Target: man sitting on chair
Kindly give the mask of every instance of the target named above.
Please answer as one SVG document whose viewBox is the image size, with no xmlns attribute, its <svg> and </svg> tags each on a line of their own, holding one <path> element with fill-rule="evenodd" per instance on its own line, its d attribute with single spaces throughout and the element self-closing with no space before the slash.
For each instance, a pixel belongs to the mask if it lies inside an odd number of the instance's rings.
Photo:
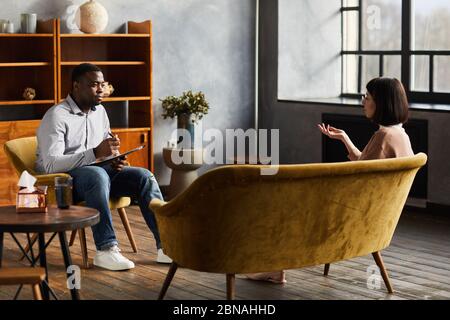
<svg viewBox="0 0 450 320">
<path fill-rule="evenodd" d="M 110 125 L 106 111 L 101 104 L 105 87 L 104 75 L 99 68 L 93 64 L 83 63 L 74 68 L 72 75 L 72 85 L 71 92 L 64 101 L 48 110 L 42 120 L 37 133 L 38 144 L 37 153 L 36 171 L 40 173 L 49 173 L 66 172 L 72 176 L 74 180 L 73 187 L 74 201 L 85 201 L 87 206 L 96 209 L 100 212 L 100 222 L 92 228 L 97 251 L 94 261 L 94 265 L 111 270 L 124 270 L 134 268 L 134 263 L 126 258 L 121 254 L 113 227 L 111 213 L 109 207 L 109 197 L 131 196 L 137 199 L 143 216 L 155 239 L 158 253 L 157 262 L 162 263 L 171 263 L 171 259 L 162 250 L 160 238 L 154 214 L 148 209 L 149 202 L 154 198 L 162 199 L 159 186 L 154 176 L 148 169 L 126 166 L 126 160 L 116 160 L 111 164 L 103 166 L 87 166 L 91 163 L 108 156 L 119 153 L 120 141 L 117 136 L 113 137 L 109 135 Z"/>
</svg>

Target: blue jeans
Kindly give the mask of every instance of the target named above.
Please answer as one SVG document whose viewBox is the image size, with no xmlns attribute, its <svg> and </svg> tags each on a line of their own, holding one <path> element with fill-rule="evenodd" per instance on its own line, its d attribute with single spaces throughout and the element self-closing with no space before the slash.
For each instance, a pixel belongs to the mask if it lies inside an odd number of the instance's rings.
<svg viewBox="0 0 450 320">
<path fill-rule="evenodd" d="M 108 166 L 103 167 L 91 166 L 79 167 L 68 172 L 73 178 L 73 193 L 74 203 L 85 201 L 87 206 L 96 209 L 100 212 L 100 222 L 92 227 L 93 234 L 97 250 L 103 250 L 118 244 L 114 229 L 112 223 L 112 218 L 109 206 L 109 198 L 128 196 L 137 199 L 140 208 L 145 221 L 152 232 L 155 238 L 157 249 L 161 248 L 161 243 L 156 221 L 154 214 L 148 207 L 150 202 L 153 198 L 163 199 L 159 186 L 153 174 L 147 169 L 135 167 L 124 167 L 122 171 L 117 171 Z"/>
</svg>

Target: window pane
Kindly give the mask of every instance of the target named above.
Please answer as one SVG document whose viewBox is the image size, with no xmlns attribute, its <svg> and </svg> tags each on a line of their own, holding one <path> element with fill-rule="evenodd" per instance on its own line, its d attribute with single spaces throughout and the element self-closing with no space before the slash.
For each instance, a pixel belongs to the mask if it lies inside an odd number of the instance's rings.
<svg viewBox="0 0 450 320">
<path fill-rule="evenodd" d="M 411 82 L 412 91 L 422 91 L 429 92 L 429 56 L 421 56 L 417 55 L 412 57 L 411 64 L 412 71 L 411 69 L 411 76 L 412 84 Z"/>
<path fill-rule="evenodd" d="M 344 77 L 343 78 L 343 93 L 347 93 L 354 94 L 358 93 L 358 55 L 344 55 L 343 58 Z"/>
<path fill-rule="evenodd" d="M 413 23 L 412 42 L 414 50 L 450 50 L 450 0 L 412 0 L 413 9 Z"/>
<path fill-rule="evenodd" d="M 369 56 L 363 56 L 362 59 L 362 74 L 361 93 L 365 93 L 366 91 L 366 84 L 371 80 L 375 78 L 379 77 L 379 56 L 375 55 L 371 55 Z"/>
<path fill-rule="evenodd" d="M 347 11 L 343 13 L 343 49 L 349 51 L 353 51 L 358 50 L 358 19 L 359 21 L 358 15 L 358 11 Z"/>
<path fill-rule="evenodd" d="M 354 7 L 359 6 L 359 0 L 343 0 L 343 6 L 346 7 Z"/>
<path fill-rule="evenodd" d="M 434 91 L 444 93 L 450 93 L 450 56 L 436 56 L 434 59 Z"/>
<path fill-rule="evenodd" d="M 362 15 L 363 19 L 362 24 L 362 36 L 363 42 L 361 47 L 365 50 L 401 50 L 401 0 L 364 0 L 362 3 Z"/>
<path fill-rule="evenodd" d="M 383 76 L 394 78 L 395 78 L 401 81 L 401 56 L 397 56 L 391 55 L 393 56 L 384 56 Z"/>
</svg>

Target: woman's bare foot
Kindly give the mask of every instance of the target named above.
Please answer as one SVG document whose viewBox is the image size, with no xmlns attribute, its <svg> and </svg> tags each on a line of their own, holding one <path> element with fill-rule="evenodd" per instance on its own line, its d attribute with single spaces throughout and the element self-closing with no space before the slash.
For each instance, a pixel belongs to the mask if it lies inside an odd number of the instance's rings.
<svg viewBox="0 0 450 320">
<path fill-rule="evenodd" d="M 287 282 L 285 278 L 285 271 L 283 270 L 281 271 L 271 272 L 259 273 L 247 274 L 246 277 L 251 280 L 262 281 L 266 281 L 278 284 L 283 284 Z"/>
</svg>

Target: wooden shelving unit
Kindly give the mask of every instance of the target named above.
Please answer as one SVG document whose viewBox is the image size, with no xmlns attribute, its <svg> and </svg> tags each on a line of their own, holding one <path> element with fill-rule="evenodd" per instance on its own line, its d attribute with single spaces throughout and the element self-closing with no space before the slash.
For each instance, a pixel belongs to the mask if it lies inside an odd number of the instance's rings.
<svg viewBox="0 0 450 320">
<path fill-rule="evenodd" d="M 146 21 L 141 23 L 127 22 L 128 33 L 124 34 L 58 34 L 57 38 L 58 44 L 58 94 L 58 100 L 64 99 L 70 90 L 70 75 L 74 67 L 80 63 L 87 62 L 93 63 L 101 68 L 105 79 L 114 86 L 115 90 L 112 96 L 104 99 L 103 104 L 109 113 L 114 114 L 116 108 L 122 108 L 128 123 L 122 123 L 120 127 L 113 128 L 113 132 L 117 133 L 120 137 L 123 150 L 130 149 L 142 144 L 146 144 L 146 149 L 137 153 L 130 155 L 130 161 L 133 165 L 146 167 L 153 171 L 153 144 L 152 133 L 150 129 L 153 125 L 152 102 L 152 52 L 151 21 Z"/>
<path fill-rule="evenodd" d="M 114 125 L 114 117 L 127 119 L 111 129 L 118 134 L 121 140 L 122 150 L 131 149 L 141 144 L 146 144 L 145 149 L 131 155 L 129 159 L 132 165 L 146 167 L 153 171 L 153 134 L 152 89 L 152 33 L 150 20 L 141 23 L 127 22 L 128 34 L 60 34 L 60 23 L 58 19 L 48 21 L 38 23 L 38 34 L 0 34 L 0 47 L 9 49 L 0 51 L 0 205 L 14 203 L 15 199 L 17 179 L 3 152 L 3 146 L 6 141 L 16 138 L 35 135 L 41 119 L 48 108 L 64 99 L 70 91 L 72 70 L 78 63 L 89 62 L 97 65 L 102 69 L 106 81 L 110 82 L 115 88 L 113 95 L 104 99 L 103 104 L 110 116 L 111 124 Z M 29 101 L 23 100 L 22 93 L 26 87 L 33 87 L 37 93 L 35 100 Z M 7 113 L 10 120 L 12 112 L 16 112 L 28 120 L 9 121 L 2 120 L 2 112 Z"/>
<path fill-rule="evenodd" d="M 37 34 L 0 34 L 0 159 L 0 205 L 14 204 L 17 190 L 17 177 L 14 170 L 10 165 L 3 150 L 3 146 L 6 141 L 17 138 L 35 135 L 36 130 L 39 125 L 39 120 L 48 109 L 57 102 L 56 84 L 57 80 L 56 72 L 57 60 L 56 54 L 57 50 L 57 23 L 55 19 L 47 21 L 38 21 Z M 23 99 L 22 94 L 26 87 L 34 88 L 36 92 L 36 99 L 29 101 Z M 16 121 L 19 119 L 30 119 Z"/>
</svg>

